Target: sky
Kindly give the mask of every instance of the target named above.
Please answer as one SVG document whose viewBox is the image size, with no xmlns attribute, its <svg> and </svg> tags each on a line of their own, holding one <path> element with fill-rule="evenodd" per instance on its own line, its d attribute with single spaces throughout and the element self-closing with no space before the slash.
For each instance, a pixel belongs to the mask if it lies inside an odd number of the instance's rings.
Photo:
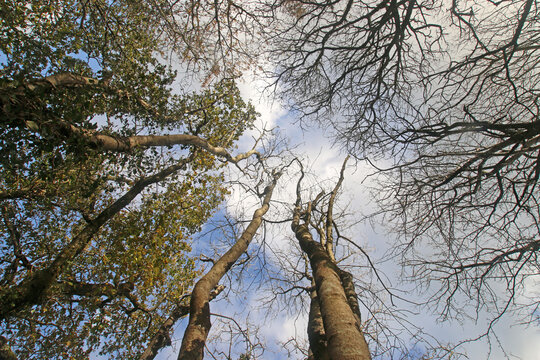
<svg viewBox="0 0 540 360">
<path fill-rule="evenodd" d="M 254 338 L 258 335 L 265 340 L 266 350 L 259 359 L 302 359 L 302 354 L 286 351 L 294 348 L 290 340 L 295 339 L 300 343 L 306 344 L 307 311 L 299 311 L 294 307 L 285 307 L 270 312 L 259 307 L 265 298 L 265 293 L 255 288 L 247 292 L 235 293 L 233 288 L 226 298 L 223 294 L 211 303 L 211 312 L 235 318 L 241 326 L 245 326 Z M 297 153 L 301 154 L 317 179 L 329 179 L 329 186 L 337 177 L 345 155 L 338 147 L 333 145 L 330 136 L 322 130 L 311 126 L 309 130 L 301 130 L 295 121 L 294 114 L 289 113 L 276 101 L 261 93 L 262 82 L 249 78 L 240 85 L 244 97 L 250 99 L 261 114 L 259 127 L 277 128 L 289 138 Z M 504 316 L 493 326 L 494 336 L 465 344 L 458 349 L 472 359 L 509 359 L 540 360 L 540 324 L 519 325 L 519 320 Z M 456 343 L 482 334 L 487 328 L 486 320 L 489 314 L 480 313 L 480 317 L 450 322 L 438 321 L 438 314 L 424 308 L 418 308 L 398 299 L 393 307 L 389 305 L 390 310 L 403 311 L 406 320 L 442 343 Z M 370 254 L 387 285 L 403 290 L 402 296 L 409 301 L 421 301 L 423 295 L 410 290 L 410 285 L 399 283 L 400 268 L 395 263 L 378 261 L 392 245 L 396 235 L 380 223 L 358 222 L 346 229 L 347 233 Z M 359 218 L 374 210 L 367 187 L 372 178 L 365 178 L 371 171 L 368 165 L 359 163 L 347 169 L 340 201 L 348 204 L 352 218 Z M 227 209 L 230 213 L 250 213 L 257 199 L 246 199 L 241 190 L 235 189 L 228 200 Z M 291 234 L 286 234 L 289 224 L 268 231 L 267 240 L 274 248 L 292 252 Z M 187 318 L 179 322 L 176 326 L 173 338 L 173 346 L 162 350 L 158 356 L 159 360 L 176 359 L 184 329 L 187 323 Z M 290 202 L 296 183 L 292 176 L 280 188 L 275 198 L 276 202 Z M 208 338 L 215 339 L 224 334 L 220 318 L 213 317 L 213 330 Z M 254 133 L 245 135 L 240 141 L 239 151 L 250 150 Z M 530 294 L 540 289 L 537 284 L 532 284 L 529 289 Z M 389 319 L 389 327 L 401 327 L 398 323 Z M 247 345 L 239 338 L 234 339 L 240 347 Z M 399 333 L 406 338 L 409 329 L 401 329 Z M 362 309 L 362 317 L 369 317 L 366 309 Z M 257 324 L 262 326 L 256 329 Z"/>
</svg>

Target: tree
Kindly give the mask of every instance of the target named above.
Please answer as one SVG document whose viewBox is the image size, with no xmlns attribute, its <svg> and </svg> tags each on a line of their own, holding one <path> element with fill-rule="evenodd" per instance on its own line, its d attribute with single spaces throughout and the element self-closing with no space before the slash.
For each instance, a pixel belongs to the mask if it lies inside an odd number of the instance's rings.
<svg viewBox="0 0 540 360">
<path fill-rule="evenodd" d="M 538 75 L 538 8 L 533 1 L 478 2 L 410 1 L 318 1 L 280 4 L 280 23 L 272 34 L 275 41 L 271 51 L 276 60 L 276 70 L 272 74 L 283 98 L 306 119 L 313 119 L 322 124 L 331 123 L 337 140 L 355 157 L 371 161 L 378 173 L 374 191 L 380 202 L 380 211 L 401 226 L 401 246 L 394 248 L 414 282 L 425 279 L 428 284 L 440 283 L 440 289 L 430 299 L 443 318 L 457 316 L 468 310 L 459 300 L 462 295 L 477 302 L 476 308 L 493 305 L 494 321 L 511 307 L 527 283 L 538 275 L 538 204 L 535 196 L 538 176 Z M 500 283 L 507 288 L 507 296 L 492 301 L 492 287 Z M 533 299 L 527 304 L 525 312 L 531 314 L 539 303 Z M 426 243 L 432 250 L 426 262 Z"/>
<path fill-rule="evenodd" d="M 370 353 L 362 331 L 361 319 L 357 297 L 351 275 L 343 271 L 337 266 L 334 253 L 333 236 L 333 206 L 337 192 L 342 182 L 346 161 L 343 165 L 339 179 L 329 198 L 324 224 L 315 227 L 320 236 L 320 243 L 315 242 L 309 230 L 313 208 L 318 205 L 318 201 L 322 193 L 302 211 L 301 204 L 301 180 L 303 176 L 303 171 L 297 186 L 297 198 L 291 227 L 302 249 L 309 259 L 313 275 L 312 277 L 313 289 L 311 289 L 310 320 L 308 324 L 308 331 L 310 342 L 310 347 L 313 359 L 371 359 Z M 304 219 L 303 224 L 299 224 L 301 215 Z"/>
<path fill-rule="evenodd" d="M 138 355 L 174 308 L 182 307 L 197 272 L 194 261 L 189 255 L 190 239 L 213 213 L 227 191 L 223 184 L 223 161 L 235 163 L 257 153 L 231 155 L 236 140 L 254 121 L 256 114 L 252 106 L 242 100 L 233 80 L 225 80 L 197 93 L 176 94 L 172 86 L 176 73 L 157 59 L 166 41 L 162 36 L 163 17 L 144 2 L 37 2 L 2 3 L 2 32 L 7 35 L 0 40 L 3 59 L 0 86 L 2 175 L 0 195 L 2 218 L 0 226 L 2 236 L 0 306 L 2 332 L 19 356 L 43 358 L 66 357 L 83 358 L 98 352 L 125 357 Z"/>
<path fill-rule="evenodd" d="M 217 337 L 226 341 L 223 345 L 207 343 L 208 330 L 221 318 L 239 328 L 242 314 L 254 309 L 235 304 L 235 297 L 255 297 L 256 306 L 248 300 L 249 305 L 262 307 L 261 312 L 270 318 L 284 312 L 289 312 L 293 318 L 307 310 L 303 304 L 307 301 L 309 312 L 308 330 L 310 359 L 341 358 L 366 358 L 388 356 L 418 358 L 422 356 L 438 358 L 454 358 L 450 349 L 435 341 L 403 317 L 400 310 L 393 305 L 393 299 L 402 298 L 386 287 L 371 259 L 358 243 L 346 236 L 347 228 L 341 227 L 343 218 L 342 209 L 334 216 L 334 208 L 338 193 L 344 178 L 345 163 L 336 184 L 328 195 L 319 190 L 327 183 L 315 176 L 309 182 L 302 181 L 304 172 L 302 164 L 295 159 L 285 168 L 279 168 L 284 173 L 280 177 L 281 187 L 274 188 L 273 211 L 266 213 L 264 224 L 256 238 L 252 236 L 253 221 L 241 220 L 237 230 L 231 230 L 231 242 L 221 246 L 212 261 L 213 266 L 196 286 L 204 289 L 203 294 L 221 279 L 227 283 L 229 303 L 219 313 L 211 312 L 207 296 L 200 296 L 196 303 L 192 302 L 189 324 L 183 338 L 179 359 L 203 358 L 203 348 L 208 356 L 235 359 L 234 353 L 259 358 L 266 347 L 258 348 L 257 324 L 246 324 L 240 335 L 246 343 L 245 348 L 236 344 L 233 331 L 224 326 L 217 329 Z M 291 239 L 271 246 L 272 236 L 265 233 L 278 224 L 286 224 L 292 227 Z M 291 194 L 284 195 L 285 187 L 299 172 L 302 178 L 298 181 L 296 206 L 290 203 Z M 217 237 L 224 237 L 220 230 L 229 226 L 231 219 L 216 225 Z M 297 352 L 303 352 L 302 345 L 292 340 L 285 345 L 297 347 Z M 369 313 L 368 321 L 362 320 L 360 306 Z M 283 237 L 283 229 L 279 227 L 274 236 Z M 359 268 L 363 269 L 361 278 L 355 277 L 352 272 L 358 273 Z M 423 349 L 415 355 L 413 347 L 417 345 Z M 295 163 L 300 163 L 300 172 L 291 167 Z M 234 262 L 231 254 L 242 254 Z M 237 252 L 241 243 L 245 254 Z M 264 192 L 253 190 L 258 198 Z M 236 305 L 243 309 L 235 314 Z M 361 288 L 361 295 L 357 295 L 356 289 Z M 364 336 L 370 341 L 369 350 Z M 251 243 L 247 248 L 246 237 Z M 394 321 L 387 324 L 388 318 Z"/>
<path fill-rule="evenodd" d="M 314 241 L 308 229 L 311 224 L 312 207 L 318 204 L 321 193 L 313 203 L 309 202 L 306 210 L 301 212 L 301 181 L 304 173 L 301 165 L 301 176 L 297 188 L 297 199 L 292 221 L 292 228 L 302 248 L 311 261 L 314 285 L 309 291 L 312 295 L 312 309 L 320 309 L 317 313 L 311 312 L 310 317 L 314 318 L 308 331 L 314 333 L 318 331 L 321 339 L 311 341 L 311 347 L 314 351 L 315 359 L 321 358 L 320 352 L 328 352 L 330 358 L 357 359 L 370 359 L 369 351 L 361 331 L 360 311 L 351 275 L 337 267 L 332 243 L 334 222 L 332 214 L 333 205 L 340 185 L 343 180 L 344 164 L 339 181 L 329 197 L 328 209 L 325 214 L 327 221 L 324 226 L 325 231 L 321 238 L 321 244 Z M 211 322 L 209 302 L 211 289 L 215 288 L 221 279 L 247 250 L 254 238 L 257 230 L 263 222 L 263 217 L 268 210 L 274 189 L 283 172 L 291 165 L 271 172 L 271 181 L 262 192 L 257 191 L 258 196 L 263 198 L 261 207 L 255 210 L 252 219 L 231 247 L 213 263 L 212 267 L 195 285 L 191 298 L 189 322 L 185 331 L 178 359 L 202 359 Z M 300 215 L 304 218 L 304 222 L 300 225 Z M 315 330 L 315 322 L 321 325 Z M 241 358 L 251 354 L 241 354 Z M 317 228 L 320 232 L 324 228 Z M 316 342 L 321 343 L 318 348 Z"/>
<path fill-rule="evenodd" d="M 182 344 L 178 358 L 181 359 L 202 359 L 204 354 L 204 346 L 211 326 L 209 302 L 211 290 L 216 287 L 221 279 L 247 249 L 255 234 L 263 221 L 264 214 L 268 211 L 274 188 L 281 174 L 279 170 L 272 174 L 272 180 L 265 188 L 261 195 L 262 199 L 262 206 L 255 211 L 252 219 L 242 234 L 234 245 L 214 263 L 211 269 L 196 283 L 191 297 L 190 308 L 190 316 L 189 323 L 183 337 Z"/>
</svg>

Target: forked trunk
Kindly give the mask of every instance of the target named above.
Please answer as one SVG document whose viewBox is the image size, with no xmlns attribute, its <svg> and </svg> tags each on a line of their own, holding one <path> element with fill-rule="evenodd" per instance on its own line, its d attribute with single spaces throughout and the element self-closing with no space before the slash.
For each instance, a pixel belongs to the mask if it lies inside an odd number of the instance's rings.
<svg viewBox="0 0 540 360">
<path fill-rule="evenodd" d="M 313 240 L 312 236 L 305 225 L 299 225 L 299 216 L 295 216 L 292 227 L 303 251 L 308 255 L 313 273 L 320 305 L 320 309 L 327 340 L 328 353 L 331 360 L 367 360 L 371 358 L 357 315 L 353 311 L 350 306 L 339 276 L 341 270 L 337 267 L 323 247 Z"/>
</svg>

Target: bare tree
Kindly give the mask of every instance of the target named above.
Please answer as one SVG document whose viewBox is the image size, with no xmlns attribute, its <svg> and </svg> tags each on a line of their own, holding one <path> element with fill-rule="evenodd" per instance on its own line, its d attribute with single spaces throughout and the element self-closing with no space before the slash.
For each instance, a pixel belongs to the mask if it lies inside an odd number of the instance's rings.
<svg viewBox="0 0 540 360">
<path fill-rule="evenodd" d="M 306 119 L 314 119 L 322 124 L 331 123 L 337 139 L 354 157 L 368 159 L 378 171 L 374 194 L 379 199 L 380 211 L 399 224 L 403 241 L 396 251 L 410 270 L 411 280 L 434 280 L 440 283 L 440 291 L 431 298 L 433 304 L 441 306 L 443 317 L 464 310 L 459 304 L 460 294 L 475 300 L 479 307 L 494 304 L 495 319 L 509 309 L 521 307 L 512 305 L 528 280 L 538 276 L 539 222 L 540 209 L 536 195 L 538 177 L 539 89 L 538 4 L 529 0 L 480 3 L 476 1 L 350 1 L 282 2 L 274 4 L 274 10 L 282 16 L 275 32 L 273 53 L 279 61 L 273 76 L 285 100 Z M 493 300 L 492 286 L 504 285 L 508 290 L 503 298 Z M 422 250 L 432 248 L 428 262 Z M 531 300 L 528 309 L 538 307 L 538 301 Z M 457 300 L 440 302 L 441 296 Z"/>
<path fill-rule="evenodd" d="M 301 180 L 303 176 L 303 171 L 297 186 L 297 198 L 291 227 L 295 234 L 302 249 L 309 259 L 313 275 L 312 280 L 314 287 L 311 291 L 310 321 L 308 327 L 310 343 L 314 359 L 371 359 L 370 353 L 362 331 L 359 308 L 351 275 L 345 276 L 343 271 L 336 264 L 332 240 L 333 214 L 333 206 L 336 194 L 342 182 L 346 161 L 344 162 L 338 183 L 330 195 L 324 225 L 316 228 L 321 238 L 320 244 L 314 241 L 309 229 L 313 207 L 317 205 L 320 195 L 313 202 L 309 202 L 306 209 L 301 209 Z M 299 223 L 302 215 L 304 223 Z"/>
<path fill-rule="evenodd" d="M 211 325 L 210 318 L 209 298 L 211 289 L 218 285 L 219 281 L 238 259 L 247 249 L 261 223 L 262 223 L 264 214 L 268 211 L 274 188 L 281 174 L 279 170 L 272 174 L 273 179 L 260 195 L 263 199 L 261 207 L 254 212 L 252 220 L 234 245 L 222 256 L 215 262 L 210 270 L 199 280 L 195 286 L 191 297 L 190 310 L 190 319 L 182 341 L 182 346 L 178 358 L 181 359 L 203 359 L 204 347 Z"/>
<path fill-rule="evenodd" d="M 516 310 L 527 304 L 528 309 L 538 307 L 538 301 L 520 299 L 527 282 L 537 277 L 540 271 L 536 259 L 539 246 L 539 210 L 537 198 L 539 115 L 537 82 L 540 74 L 534 65 L 539 59 L 538 47 L 534 45 L 538 36 L 538 7 L 531 1 L 499 4 L 472 5 L 466 9 L 458 2 L 451 3 L 451 29 L 460 34 L 455 37 L 464 44 L 463 50 L 448 54 L 448 65 L 423 74 L 421 83 L 425 90 L 422 118 L 393 132 L 389 139 L 403 149 L 403 156 L 379 178 L 388 190 L 381 199 L 382 207 L 400 218 L 408 241 L 403 243 L 404 264 L 412 267 L 411 271 L 417 278 L 437 281 L 441 285 L 431 300 L 441 308 L 443 317 L 461 314 L 463 310 L 458 300 L 440 302 L 441 298 L 459 298 L 463 295 L 476 301 L 477 309 L 487 304 L 494 312 L 493 321 L 509 310 Z M 428 262 L 415 250 L 427 242 L 434 248 Z M 495 287 L 506 287 L 506 294 L 499 299 Z"/>
</svg>

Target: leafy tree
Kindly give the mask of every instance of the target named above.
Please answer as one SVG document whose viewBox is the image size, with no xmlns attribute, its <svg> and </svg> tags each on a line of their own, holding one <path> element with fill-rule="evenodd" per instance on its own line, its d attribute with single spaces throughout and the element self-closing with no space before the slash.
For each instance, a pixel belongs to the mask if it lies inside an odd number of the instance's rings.
<svg viewBox="0 0 540 360">
<path fill-rule="evenodd" d="M 212 214 L 227 192 L 223 184 L 223 161 L 236 162 L 256 152 L 231 156 L 235 141 L 254 121 L 256 114 L 252 106 L 242 101 L 233 80 L 225 80 L 196 94 L 179 93 L 172 84 L 177 75 L 158 58 L 166 43 L 162 16 L 145 2 L 10 1 L 1 3 L 2 14 L 0 47 L 2 62 L 0 77 L 1 122 L 0 126 L 1 178 L 1 267 L 0 310 L 3 334 L 17 353 L 26 358 L 86 358 L 91 353 L 100 353 L 115 357 L 132 357 L 142 352 L 146 343 L 160 328 L 172 309 L 182 306 L 197 273 L 194 261 L 189 255 L 191 238 Z"/>
</svg>

